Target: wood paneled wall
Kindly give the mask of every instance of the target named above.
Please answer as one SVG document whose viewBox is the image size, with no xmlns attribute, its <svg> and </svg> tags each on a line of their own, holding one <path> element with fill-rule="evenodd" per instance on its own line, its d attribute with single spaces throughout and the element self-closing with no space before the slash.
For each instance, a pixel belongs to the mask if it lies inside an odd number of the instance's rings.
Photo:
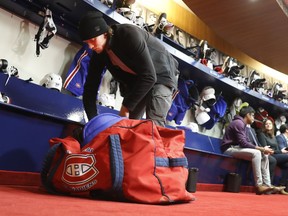
<svg viewBox="0 0 288 216">
<path fill-rule="evenodd" d="M 262 72 L 274 71 L 275 70 L 257 61 L 233 46 L 233 45 L 227 42 L 216 34 L 216 33 L 197 17 L 194 13 L 187 9 L 181 6 L 172 0 L 153 1 L 149 0 L 139 0 L 136 2 L 155 13 L 159 14 L 166 11 L 168 17 L 167 17 L 169 21 L 186 32 L 199 39 L 208 41 L 208 44 L 223 53 L 227 55 L 231 56 L 235 58 L 242 63 L 256 70 L 261 73 Z M 267 74 L 263 73 L 267 78 Z"/>
</svg>

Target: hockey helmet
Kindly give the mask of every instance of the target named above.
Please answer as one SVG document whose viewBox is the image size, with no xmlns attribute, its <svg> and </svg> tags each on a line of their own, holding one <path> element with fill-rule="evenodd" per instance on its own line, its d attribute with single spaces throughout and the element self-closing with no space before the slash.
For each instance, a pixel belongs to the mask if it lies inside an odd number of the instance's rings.
<svg viewBox="0 0 288 216">
<path fill-rule="evenodd" d="M 206 86 L 202 91 L 200 95 L 200 97 L 202 101 L 207 103 L 209 106 L 213 106 L 216 102 L 215 90 L 214 88 L 210 86 Z"/>
<path fill-rule="evenodd" d="M 40 81 L 40 85 L 46 87 L 44 88 L 54 89 L 60 92 L 61 92 L 62 86 L 62 79 L 60 75 L 53 73 L 48 73 L 50 74 L 46 74 L 42 80 Z"/>
<path fill-rule="evenodd" d="M 195 115 L 196 120 L 199 125 L 201 126 L 210 120 L 210 117 L 208 113 L 204 111 L 202 111 L 199 109 L 200 110 L 196 110 Z"/>
</svg>

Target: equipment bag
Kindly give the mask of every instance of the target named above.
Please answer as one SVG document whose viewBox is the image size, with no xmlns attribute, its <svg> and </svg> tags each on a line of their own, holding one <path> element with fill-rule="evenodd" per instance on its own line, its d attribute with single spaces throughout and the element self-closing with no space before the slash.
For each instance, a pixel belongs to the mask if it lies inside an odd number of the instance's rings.
<svg viewBox="0 0 288 216">
<path fill-rule="evenodd" d="M 94 195 L 101 194 L 119 200 L 123 200 L 144 203 L 159 204 L 181 202 L 186 202 L 194 200 L 194 196 L 186 190 L 185 186 L 188 177 L 187 160 L 183 152 L 184 142 L 184 134 L 183 130 L 175 130 L 157 126 L 150 120 L 133 120 L 121 117 L 111 114 L 100 114 L 86 124 L 83 131 L 84 141 L 84 145 L 81 149 L 79 141 L 71 137 L 62 138 L 54 138 L 50 140 L 51 147 L 45 160 L 41 174 L 42 182 L 46 189 L 51 192 L 71 194 L 78 192 L 89 192 Z"/>
</svg>

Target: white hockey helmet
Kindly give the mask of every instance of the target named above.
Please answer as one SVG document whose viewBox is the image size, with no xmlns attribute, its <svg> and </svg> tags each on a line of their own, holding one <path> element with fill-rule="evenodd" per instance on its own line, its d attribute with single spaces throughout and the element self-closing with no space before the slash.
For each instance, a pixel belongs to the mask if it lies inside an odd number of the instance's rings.
<svg viewBox="0 0 288 216">
<path fill-rule="evenodd" d="M 210 117 L 208 113 L 204 111 L 200 111 L 202 112 L 198 112 L 196 116 L 195 115 L 196 120 L 199 125 L 202 125 L 210 120 Z"/>
<path fill-rule="evenodd" d="M 205 108 L 202 106 L 198 107 L 200 106 L 196 106 L 195 115 L 196 122 L 200 125 L 202 125 L 210 120 L 210 116 L 209 116 L 208 112 L 210 112 L 210 109 L 209 108 Z"/>
<path fill-rule="evenodd" d="M 216 101 L 215 93 L 215 89 L 214 88 L 210 86 L 206 86 L 202 91 L 200 94 L 201 99 L 204 101 L 206 101 L 211 100 Z"/>
<path fill-rule="evenodd" d="M 42 80 L 40 81 L 40 85 L 50 89 L 54 89 L 59 91 L 60 92 L 61 92 L 62 86 L 62 79 L 60 75 L 53 73 L 48 73 L 50 74 L 46 74 Z"/>
</svg>

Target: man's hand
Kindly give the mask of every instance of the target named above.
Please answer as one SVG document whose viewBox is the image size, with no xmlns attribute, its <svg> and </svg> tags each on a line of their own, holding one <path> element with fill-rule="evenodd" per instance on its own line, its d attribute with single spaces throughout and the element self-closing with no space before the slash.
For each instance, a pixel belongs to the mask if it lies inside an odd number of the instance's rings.
<svg viewBox="0 0 288 216">
<path fill-rule="evenodd" d="M 265 154 L 269 154 L 267 155 L 271 154 L 274 154 L 274 150 L 269 147 L 271 146 L 259 147 L 261 146 L 256 146 L 256 150 L 257 149 L 264 153 Z"/>
<path fill-rule="evenodd" d="M 120 116 L 129 118 L 129 111 L 126 107 L 122 105 L 119 113 Z"/>
<path fill-rule="evenodd" d="M 263 153 L 266 154 L 274 154 L 274 150 L 269 147 L 271 146 L 265 146 L 264 149 Z"/>
</svg>

